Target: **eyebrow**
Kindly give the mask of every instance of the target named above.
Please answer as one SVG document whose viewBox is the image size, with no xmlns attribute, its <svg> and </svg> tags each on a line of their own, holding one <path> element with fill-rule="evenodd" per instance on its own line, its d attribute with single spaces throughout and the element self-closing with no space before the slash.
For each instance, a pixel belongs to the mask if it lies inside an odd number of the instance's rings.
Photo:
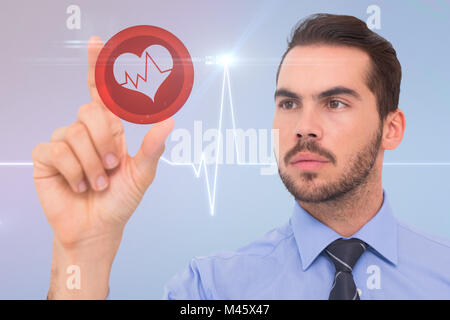
<svg viewBox="0 0 450 320">
<path fill-rule="evenodd" d="M 319 100 L 331 96 L 343 94 L 352 96 L 357 99 L 361 101 L 361 97 L 355 90 L 342 86 L 337 86 L 326 90 L 318 94 L 313 96 L 314 100 Z M 287 89 L 281 88 L 277 90 L 276 89 L 274 96 L 274 100 L 278 97 L 286 97 L 299 100 L 300 101 L 302 101 L 303 97 Z"/>
</svg>

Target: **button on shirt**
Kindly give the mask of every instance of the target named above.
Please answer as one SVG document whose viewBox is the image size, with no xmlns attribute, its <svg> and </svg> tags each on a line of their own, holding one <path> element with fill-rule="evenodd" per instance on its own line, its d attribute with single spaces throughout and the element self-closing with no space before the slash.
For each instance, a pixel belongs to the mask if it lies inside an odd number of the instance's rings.
<svg viewBox="0 0 450 320">
<path fill-rule="evenodd" d="M 259 239 L 235 251 L 214 253 L 208 256 L 192 258 L 185 269 L 176 274 L 164 287 L 163 299 L 327 299 L 334 279 L 335 267 L 323 251 L 326 246 L 338 238 L 345 238 L 312 216 L 294 200 L 293 214 L 287 223 L 268 232 Z M 450 240 L 427 234 L 398 220 L 394 216 L 384 189 L 382 206 L 375 216 L 350 238 L 358 238 L 366 242 L 369 246 L 356 263 L 353 269 L 353 275 L 361 300 L 368 299 L 450 299 Z"/>
</svg>

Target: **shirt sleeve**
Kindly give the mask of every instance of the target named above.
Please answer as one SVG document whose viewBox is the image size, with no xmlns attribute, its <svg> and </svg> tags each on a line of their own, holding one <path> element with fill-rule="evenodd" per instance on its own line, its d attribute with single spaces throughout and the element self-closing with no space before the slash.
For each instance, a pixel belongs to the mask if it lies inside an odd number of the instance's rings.
<svg viewBox="0 0 450 320">
<path fill-rule="evenodd" d="M 198 261 L 196 258 L 192 258 L 186 268 L 176 274 L 168 281 L 164 287 L 164 293 L 162 299 L 169 300 L 181 299 L 188 300 L 202 300 L 211 299 L 207 294 L 205 288 L 204 279 L 202 279 Z"/>
</svg>

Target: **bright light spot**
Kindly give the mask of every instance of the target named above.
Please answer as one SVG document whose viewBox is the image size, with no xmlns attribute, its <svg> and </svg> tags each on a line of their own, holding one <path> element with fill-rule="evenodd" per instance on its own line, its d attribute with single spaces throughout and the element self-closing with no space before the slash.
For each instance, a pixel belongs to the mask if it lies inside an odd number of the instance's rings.
<svg viewBox="0 0 450 320">
<path fill-rule="evenodd" d="M 224 65 L 227 66 L 231 65 L 233 61 L 233 57 L 229 55 L 223 55 L 225 56 L 221 56 L 218 61 L 219 61 L 219 63 Z"/>
</svg>

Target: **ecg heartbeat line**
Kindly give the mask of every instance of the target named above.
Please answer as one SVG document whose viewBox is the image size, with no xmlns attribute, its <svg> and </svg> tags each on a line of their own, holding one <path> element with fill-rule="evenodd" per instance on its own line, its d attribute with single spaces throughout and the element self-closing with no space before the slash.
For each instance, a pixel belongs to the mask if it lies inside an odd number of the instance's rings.
<svg viewBox="0 0 450 320">
<path fill-rule="evenodd" d="M 216 194 L 217 179 L 219 159 L 218 160 L 219 154 L 218 147 L 221 145 L 220 142 L 222 135 L 219 133 L 216 145 L 216 155 L 212 191 L 211 188 L 211 181 L 209 177 L 206 162 L 204 151 L 200 154 L 200 162 L 197 169 L 194 163 L 190 162 L 173 162 L 163 157 L 159 158 L 170 165 L 175 166 L 179 165 L 186 166 L 191 166 L 194 172 L 196 178 L 199 178 L 203 167 L 208 196 L 210 213 L 213 217 L 214 213 Z M 225 85 L 227 83 L 232 123 L 234 140 L 233 138 L 236 155 L 236 164 L 241 165 L 271 166 L 276 165 L 276 162 L 263 163 L 257 162 L 240 162 L 239 149 L 237 145 L 235 120 L 233 103 L 232 100 L 230 78 L 227 64 L 225 64 L 224 69 L 222 85 L 221 99 L 219 115 L 218 132 L 221 133 L 222 125 L 225 90 Z"/>
<path fill-rule="evenodd" d="M 139 79 L 141 79 L 145 82 L 147 82 L 148 68 L 149 59 L 150 59 L 152 63 L 153 63 L 160 73 L 164 73 L 168 72 L 172 70 L 172 68 L 162 71 L 157 64 L 149 54 L 146 50 L 145 53 L 146 53 L 145 58 L 145 74 L 143 78 L 138 72 L 136 78 L 136 82 L 133 81 L 129 75 L 127 71 L 125 71 L 125 82 L 120 84 L 122 86 L 128 84 L 128 80 L 129 80 L 137 90 L 138 87 Z"/>
</svg>

